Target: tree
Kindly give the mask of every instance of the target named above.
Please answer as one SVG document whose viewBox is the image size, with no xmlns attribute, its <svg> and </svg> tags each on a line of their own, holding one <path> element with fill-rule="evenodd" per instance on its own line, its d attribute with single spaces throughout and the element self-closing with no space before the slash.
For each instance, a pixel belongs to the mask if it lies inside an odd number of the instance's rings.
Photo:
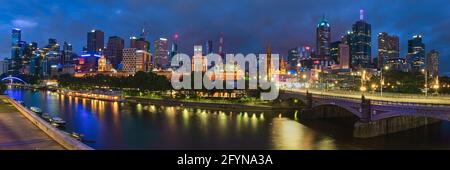
<svg viewBox="0 0 450 170">
<path fill-rule="evenodd" d="M 3 82 L 0 82 L 0 94 L 4 94 L 5 90 L 6 92 L 7 87 Z"/>
</svg>

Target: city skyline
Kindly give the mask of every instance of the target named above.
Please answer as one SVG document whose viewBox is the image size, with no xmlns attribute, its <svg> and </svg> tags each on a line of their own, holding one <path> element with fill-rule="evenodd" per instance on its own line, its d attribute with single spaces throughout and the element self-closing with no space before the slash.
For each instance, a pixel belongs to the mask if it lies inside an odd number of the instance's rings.
<svg viewBox="0 0 450 170">
<path fill-rule="evenodd" d="M 220 33 L 224 33 L 224 51 L 230 53 L 253 53 L 264 52 L 266 45 L 270 40 L 274 53 L 286 55 L 289 49 L 304 45 L 315 46 L 315 27 L 324 13 L 331 26 L 331 41 L 339 40 L 341 36 L 351 29 L 351 25 L 359 19 L 359 9 L 365 9 L 365 20 L 372 25 L 372 58 L 376 57 L 377 43 L 377 33 L 384 32 L 400 37 L 400 57 L 404 57 L 407 52 L 407 41 L 415 34 L 423 35 L 427 53 L 433 49 L 439 50 L 441 58 L 441 74 L 448 74 L 450 69 L 444 66 L 450 62 L 448 58 L 449 50 L 445 43 L 450 42 L 450 33 L 444 31 L 450 24 L 444 20 L 449 14 L 444 10 L 438 10 L 449 6 L 442 1 L 425 2 L 413 1 L 395 1 L 382 10 L 377 10 L 384 3 L 376 2 L 342 1 L 312 2 L 282 2 L 270 1 L 263 4 L 252 1 L 240 2 L 223 2 L 213 1 L 207 4 L 196 1 L 188 1 L 185 7 L 183 2 L 166 2 L 154 1 L 138 2 L 134 1 L 105 3 L 100 1 L 86 2 L 80 2 L 76 1 L 70 5 L 64 6 L 62 2 L 38 1 L 12 2 L 0 7 L 7 14 L 2 17 L 1 26 L 1 40 L 0 54 L 1 58 L 10 57 L 11 28 L 18 27 L 22 29 L 22 39 L 29 43 L 34 41 L 38 42 L 38 47 L 46 46 L 48 38 L 56 38 L 61 45 L 65 40 L 73 45 L 74 51 L 80 54 L 82 49 L 86 44 L 86 33 L 93 29 L 98 29 L 105 32 L 105 45 L 108 37 L 116 35 L 124 39 L 127 47 L 130 36 L 138 36 L 143 26 L 147 24 L 148 39 L 154 47 L 153 41 L 161 37 L 171 38 L 174 33 L 179 33 L 179 47 L 181 52 L 193 54 L 193 44 L 203 44 L 209 40 L 213 40 L 213 50 L 217 52 Z M 273 10 L 258 14 L 258 9 L 268 9 L 269 4 L 274 6 Z M 205 9 L 205 5 L 218 10 L 202 11 L 195 8 Z M 424 8 L 411 10 L 412 6 L 418 5 Z M 203 12 L 212 13 L 207 16 L 201 16 Z M 19 6 L 24 10 L 12 10 Z M 37 11 L 49 11 L 50 15 Z M 199 7 L 193 6 L 195 2 L 200 3 Z M 419 24 L 408 24 L 415 20 Z M 393 14 L 385 11 L 398 11 Z M 130 22 L 129 18 L 136 18 Z M 433 15 L 425 15 L 434 12 Z M 241 15 L 246 17 L 235 17 Z M 407 11 L 402 14 L 402 10 Z"/>
</svg>

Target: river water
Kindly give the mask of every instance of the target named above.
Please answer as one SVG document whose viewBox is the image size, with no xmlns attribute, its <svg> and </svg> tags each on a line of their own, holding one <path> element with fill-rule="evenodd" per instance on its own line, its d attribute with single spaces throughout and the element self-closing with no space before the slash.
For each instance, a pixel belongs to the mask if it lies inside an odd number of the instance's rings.
<svg viewBox="0 0 450 170">
<path fill-rule="evenodd" d="M 45 112 L 62 118 L 67 121 L 64 131 L 85 134 L 86 144 L 96 149 L 284 149 L 292 150 L 329 149 L 450 149 L 450 122 L 444 122 L 386 136 L 368 139 L 356 139 L 352 137 L 352 127 L 356 119 L 348 118 L 308 121 L 296 120 L 295 111 L 285 112 L 254 112 L 218 110 L 212 110 L 182 107 L 162 106 L 100 101 L 66 96 L 46 91 L 39 91 L 19 89 L 9 89 L 6 93 L 15 99 L 24 101 L 25 105 L 39 107 Z"/>
</svg>

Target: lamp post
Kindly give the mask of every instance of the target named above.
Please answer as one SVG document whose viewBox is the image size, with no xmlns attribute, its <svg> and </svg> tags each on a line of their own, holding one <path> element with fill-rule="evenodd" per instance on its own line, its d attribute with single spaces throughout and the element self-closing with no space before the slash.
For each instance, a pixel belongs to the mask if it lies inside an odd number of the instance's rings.
<svg viewBox="0 0 450 170">
<path fill-rule="evenodd" d="M 428 94 L 428 71 L 425 69 L 420 70 L 425 74 L 425 95 L 427 98 Z"/>
<path fill-rule="evenodd" d="M 383 69 L 388 70 L 389 70 L 389 67 L 387 66 L 383 66 L 385 67 L 381 68 L 380 83 L 380 95 L 383 96 L 383 88 L 384 82 L 383 73 Z"/>
</svg>

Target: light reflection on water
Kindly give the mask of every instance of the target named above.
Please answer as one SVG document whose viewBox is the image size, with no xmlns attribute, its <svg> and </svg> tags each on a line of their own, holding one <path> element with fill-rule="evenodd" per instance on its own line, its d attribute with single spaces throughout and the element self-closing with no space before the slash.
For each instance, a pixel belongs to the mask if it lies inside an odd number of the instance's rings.
<svg viewBox="0 0 450 170">
<path fill-rule="evenodd" d="M 317 130 L 311 125 L 306 126 L 298 122 L 295 112 L 264 112 L 213 110 L 145 104 L 133 104 L 92 100 L 75 97 L 70 97 L 48 92 L 13 89 L 7 91 L 8 95 L 19 100 L 23 100 L 27 106 L 36 106 L 51 114 L 60 116 L 67 121 L 66 131 L 85 134 L 87 140 L 95 140 L 95 143 L 86 143 L 96 149 L 338 149 L 373 148 L 391 146 L 395 147 L 405 143 L 413 136 L 420 138 L 421 132 L 399 135 L 403 139 L 399 140 L 393 135 L 387 138 L 377 139 L 375 143 L 371 142 L 360 142 L 346 136 L 353 131 L 346 129 L 340 130 L 338 134 L 332 134 L 324 133 L 321 129 L 335 129 L 326 124 L 320 126 Z M 444 126 L 447 130 L 438 134 L 438 143 L 448 142 L 449 126 L 445 123 Z M 442 130 L 441 125 L 437 128 Z"/>
</svg>

